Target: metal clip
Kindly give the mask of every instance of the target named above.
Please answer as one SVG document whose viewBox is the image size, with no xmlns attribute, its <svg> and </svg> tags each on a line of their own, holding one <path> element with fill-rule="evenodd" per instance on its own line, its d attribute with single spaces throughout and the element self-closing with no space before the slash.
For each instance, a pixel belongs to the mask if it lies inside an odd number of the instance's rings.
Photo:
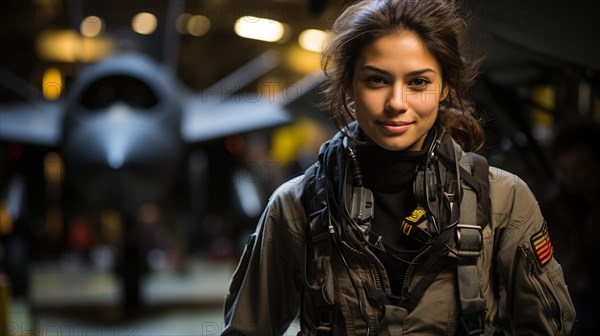
<svg viewBox="0 0 600 336">
<path fill-rule="evenodd" d="M 482 230 L 480 226 L 475 225 L 461 224 L 457 224 L 455 230 L 455 239 L 457 252 L 459 257 L 475 257 L 480 255 L 483 245 Z"/>
<path fill-rule="evenodd" d="M 374 198 L 372 193 L 369 189 L 362 187 L 354 187 L 353 190 L 351 213 L 352 218 L 360 225 L 370 222 L 373 217 L 374 209 Z"/>
</svg>

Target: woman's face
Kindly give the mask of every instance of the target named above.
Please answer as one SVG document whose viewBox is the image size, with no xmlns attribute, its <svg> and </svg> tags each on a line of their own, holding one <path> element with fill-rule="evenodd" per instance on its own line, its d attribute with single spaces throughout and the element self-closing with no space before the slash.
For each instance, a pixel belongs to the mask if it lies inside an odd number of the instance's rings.
<svg viewBox="0 0 600 336">
<path fill-rule="evenodd" d="M 356 117 L 368 140 L 388 150 L 421 150 L 427 133 L 436 120 L 439 101 L 446 96 L 442 86 L 441 69 L 437 61 L 415 33 L 406 31 L 383 36 L 367 44 L 357 59 L 355 66 L 351 94 L 355 104 Z"/>
</svg>

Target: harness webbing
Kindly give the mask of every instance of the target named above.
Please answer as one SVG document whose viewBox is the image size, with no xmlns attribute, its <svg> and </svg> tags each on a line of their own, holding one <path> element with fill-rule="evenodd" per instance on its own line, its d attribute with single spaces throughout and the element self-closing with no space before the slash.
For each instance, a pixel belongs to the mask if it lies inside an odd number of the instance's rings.
<svg viewBox="0 0 600 336">
<path fill-rule="evenodd" d="M 467 185 L 463 185 L 463 191 L 460 206 L 460 222 L 455 229 L 455 236 L 456 250 L 458 258 L 457 273 L 457 284 L 461 313 L 459 319 L 466 335 L 481 335 L 485 329 L 485 302 L 480 293 L 480 280 L 477 267 L 477 260 L 481 253 L 483 245 L 482 231 L 482 227 L 477 224 L 477 194 Z M 483 164 L 487 167 L 487 162 L 470 163 L 471 160 L 482 160 L 480 156 L 471 153 L 460 158 L 459 164 L 468 171 L 471 171 L 470 166 Z"/>
<path fill-rule="evenodd" d="M 461 313 L 459 319 L 466 335 L 481 335 L 485 328 L 485 300 L 481 297 L 477 261 L 483 247 L 482 230 L 487 223 L 487 213 L 489 209 L 489 197 L 488 164 L 484 157 L 472 153 L 463 155 L 455 167 L 445 166 L 461 177 L 462 195 L 460 202 L 460 221 L 453 230 L 444 230 L 433 243 L 432 249 L 441 250 L 446 243 L 452 240 L 453 233 L 458 261 L 456 269 L 457 293 Z M 305 175 L 305 186 L 303 200 L 309 224 L 307 238 L 306 263 L 308 267 L 318 256 L 331 256 L 331 247 L 325 218 L 327 205 L 325 193 L 325 174 L 318 163 L 309 168 Z M 375 304 L 381 307 L 398 306 L 409 312 L 415 308 L 429 286 L 438 275 L 434 272 L 428 272 L 414 287 L 410 294 L 402 297 L 387 295 L 365 283 L 363 285 L 369 299 Z M 442 269 L 449 267 L 449 258 L 435 254 L 419 267 Z M 335 309 L 330 298 L 316 298 L 315 303 L 321 306 L 316 308 Z M 318 284 L 322 292 L 333 295 L 330 279 L 322 279 Z M 330 329 L 332 321 L 321 321 L 321 328 Z M 440 158 L 445 161 L 451 159 L 445 156 Z M 311 288 L 318 283 L 307 283 Z M 323 317 L 333 315 L 325 313 Z M 324 275 L 318 273 L 317 278 Z M 481 212 L 481 218 L 477 215 Z M 306 269 L 313 274 L 310 269 Z"/>
</svg>

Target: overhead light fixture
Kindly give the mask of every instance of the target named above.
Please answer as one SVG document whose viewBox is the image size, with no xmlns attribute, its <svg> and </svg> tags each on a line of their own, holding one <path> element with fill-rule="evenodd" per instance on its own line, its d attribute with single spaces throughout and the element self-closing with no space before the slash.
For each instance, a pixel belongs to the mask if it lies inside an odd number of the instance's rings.
<svg viewBox="0 0 600 336">
<path fill-rule="evenodd" d="M 176 20 L 176 30 L 181 34 L 188 34 L 197 37 L 205 35 L 210 30 L 211 26 L 211 22 L 209 18 L 205 16 L 201 15 L 193 15 L 189 13 L 182 13 Z"/>
<path fill-rule="evenodd" d="M 42 32 L 37 38 L 36 45 L 38 54 L 41 58 L 49 61 L 70 62 L 74 62 L 78 61 L 89 62 L 96 61 L 105 57 L 115 49 L 114 41 L 110 39 L 100 36 L 93 38 L 89 38 L 83 37 L 73 30 L 48 30 Z"/>
<path fill-rule="evenodd" d="M 271 42 L 276 42 L 281 40 L 284 36 L 285 32 L 285 28 L 283 24 L 277 21 L 270 19 L 251 16 L 244 16 L 235 21 L 234 28 L 235 33 L 240 36 L 245 38 Z"/>
<path fill-rule="evenodd" d="M 191 16 L 188 21 L 186 27 L 187 27 L 187 31 L 190 35 L 198 37 L 204 35 L 210 30 L 211 24 L 210 20 L 208 17 L 200 15 Z"/>
<path fill-rule="evenodd" d="M 81 21 L 80 28 L 80 32 L 82 36 L 89 37 L 95 37 L 99 35 L 103 32 L 104 28 L 104 22 L 100 17 L 96 16 L 88 16 Z"/>
<path fill-rule="evenodd" d="M 323 43 L 327 36 L 327 34 L 325 31 L 314 29 L 307 29 L 300 33 L 298 40 L 299 45 L 304 49 L 315 52 L 321 52 Z"/>
<path fill-rule="evenodd" d="M 43 32 L 38 36 L 37 43 L 37 50 L 39 55 L 46 60 L 68 62 L 73 62 L 77 61 L 81 48 L 81 37 L 75 31 L 69 30 L 62 30 L 56 31 L 48 30 Z"/>
<path fill-rule="evenodd" d="M 180 15 L 177 17 L 175 25 L 176 25 L 176 30 L 181 34 L 188 34 L 187 25 L 189 21 L 192 16 L 192 14 L 188 13 L 184 13 Z"/>
<path fill-rule="evenodd" d="M 62 93 L 63 89 L 63 82 L 62 75 L 59 69 L 52 67 L 47 69 L 44 73 L 42 81 L 42 92 L 45 99 L 51 101 L 55 101 L 59 99 Z"/>
<path fill-rule="evenodd" d="M 136 14 L 133 18 L 131 22 L 133 30 L 138 33 L 144 35 L 148 35 L 153 33 L 156 29 L 157 25 L 157 21 L 156 16 L 150 13 L 144 12 Z"/>
</svg>

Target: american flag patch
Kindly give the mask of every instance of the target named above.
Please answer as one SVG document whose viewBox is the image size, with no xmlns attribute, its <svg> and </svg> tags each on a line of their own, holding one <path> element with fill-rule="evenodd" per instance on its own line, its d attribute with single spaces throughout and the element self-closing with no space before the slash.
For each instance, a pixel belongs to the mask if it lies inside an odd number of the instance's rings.
<svg viewBox="0 0 600 336">
<path fill-rule="evenodd" d="M 547 226 L 548 225 L 544 224 L 541 230 L 533 235 L 531 238 L 531 244 L 537 260 L 541 267 L 545 266 L 552 258 L 553 254 L 553 249 L 548 232 Z"/>
</svg>

